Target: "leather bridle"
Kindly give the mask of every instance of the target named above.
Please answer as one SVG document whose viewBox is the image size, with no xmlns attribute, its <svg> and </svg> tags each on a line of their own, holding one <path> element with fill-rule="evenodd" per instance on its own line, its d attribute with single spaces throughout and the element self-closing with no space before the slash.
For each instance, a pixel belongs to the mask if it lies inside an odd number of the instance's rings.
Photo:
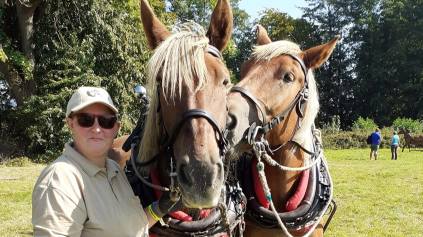
<svg viewBox="0 0 423 237">
<path fill-rule="evenodd" d="M 182 118 L 177 124 L 168 138 L 161 147 L 161 151 L 173 151 L 173 147 L 173 145 L 183 126 L 187 122 L 192 119 L 203 118 L 207 120 L 212 127 L 216 134 L 216 139 L 218 146 L 220 150 L 220 156 L 223 158 L 227 150 L 227 143 L 224 137 L 223 132 L 224 129 L 219 126 L 217 122 L 210 113 L 202 109 L 197 108 L 191 109 L 183 113 Z M 218 59 L 222 60 L 222 56 L 219 50 L 215 47 L 211 45 L 208 45 L 207 52 Z M 166 128 L 165 126 L 165 131 L 169 131 Z"/>
<path fill-rule="evenodd" d="M 283 54 L 289 56 L 300 64 L 302 70 L 304 74 L 304 84 L 295 97 L 284 111 L 273 117 L 267 122 L 266 115 L 267 107 L 265 103 L 257 98 L 253 95 L 246 89 L 242 87 L 236 86 L 232 87 L 230 91 L 232 93 L 238 92 L 239 93 L 253 103 L 257 109 L 261 114 L 262 119 L 258 126 L 255 122 L 249 126 L 246 137 L 247 142 L 251 145 L 260 138 L 261 138 L 271 130 L 277 125 L 283 121 L 291 111 L 295 108 L 298 118 L 297 122 L 296 131 L 301 125 L 301 121 L 304 116 L 305 103 L 307 102 L 309 94 L 309 83 L 307 75 L 308 70 L 304 63 L 302 59 L 295 55 L 289 54 Z"/>
<path fill-rule="evenodd" d="M 219 126 L 217 122 L 210 113 L 202 109 L 194 108 L 196 109 L 191 109 L 184 112 L 181 119 L 173 129 L 171 133 L 167 133 L 167 130 L 163 123 L 164 130 L 165 130 L 167 134 L 166 139 L 160 147 L 159 153 L 149 160 L 144 162 L 139 162 L 135 161 L 135 150 L 137 149 L 132 149 L 131 162 L 133 167 L 136 167 L 146 166 L 157 160 L 158 157 L 164 155 L 169 157 L 170 161 L 170 170 L 171 186 L 168 188 L 153 184 L 148 181 L 139 174 L 138 169 L 134 168 L 134 170 L 138 178 L 149 187 L 163 191 L 179 192 L 177 187 L 175 185 L 174 178 L 176 177 L 174 157 L 173 150 L 173 146 L 177 137 L 179 134 L 184 124 L 192 119 L 201 118 L 206 119 L 213 129 L 216 135 L 215 137 L 220 151 L 220 154 L 222 161 L 228 149 L 228 144 L 223 134 L 224 134 L 223 129 Z M 209 44 L 206 52 L 219 59 L 222 60 L 222 56 L 219 50 L 215 47 Z M 157 113 L 159 113 L 161 108 L 160 103 L 157 109 Z M 161 91 L 157 89 L 158 93 Z"/>
</svg>

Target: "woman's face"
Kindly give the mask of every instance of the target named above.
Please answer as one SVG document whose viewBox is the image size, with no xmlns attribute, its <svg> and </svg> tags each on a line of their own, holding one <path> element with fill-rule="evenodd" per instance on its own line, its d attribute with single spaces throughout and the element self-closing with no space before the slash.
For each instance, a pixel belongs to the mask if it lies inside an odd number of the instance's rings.
<svg viewBox="0 0 423 237">
<path fill-rule="evenodd" d="M 72 132 L 74 143 L 74 148 L 80 153 L 84 156 L 89 159 L 91 158 L 106 157 L 107 151 L 111 148 L 113 141 L 116 136 L 120 126 L 120 125 L 117 121 L 111 129 L 101 127 L 98 120 L 99 120 L 98 116 L 103 116 L 110 119 L 114 114 L 108 107 L 102 104 L 97 103 L 88 106 L 72 114 L 80 114 L 82 113 L 96 116 L 96 118 L 93 125 L 89 127 L 82 127 L 78 122 L 77 116 L 71 116 L 71 118 L 67 118 L 67 123 Z"/>
</svg>

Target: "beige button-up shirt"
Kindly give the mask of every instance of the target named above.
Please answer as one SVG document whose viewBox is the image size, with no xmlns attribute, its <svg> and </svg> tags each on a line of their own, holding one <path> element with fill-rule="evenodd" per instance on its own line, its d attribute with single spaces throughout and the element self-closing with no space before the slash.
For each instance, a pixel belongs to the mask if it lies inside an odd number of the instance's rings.
<svg viewBox="0 0 423 237">
<path fill-rule="evenodd" d="M 106 168 L 99 168 L 73 149 L 70 144 L 66 144 L 63 154 L 50 165 L 43 170 L 35 185 L 32 198 L 32 222 L 35 236 L 52 236 L 115 237 L 127 236 L 129 237 L 148 236 L 148 220 L 138 198 L 134 194 L 124 174 L 119 168 L 118 164 L 107 158 Z"/>
</svg>

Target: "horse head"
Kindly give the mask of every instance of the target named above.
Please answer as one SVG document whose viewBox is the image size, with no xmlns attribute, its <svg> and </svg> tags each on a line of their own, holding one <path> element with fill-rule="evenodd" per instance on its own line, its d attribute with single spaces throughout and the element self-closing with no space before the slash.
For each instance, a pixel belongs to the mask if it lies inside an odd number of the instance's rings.
<svg viewBox="0 0 423 237">
<path fill-rule="evenodd" d="M 303 136 L 302 131 L 299 131 L 293 136 L 300 116 L 303 124 L 312 124 L 319 108 L 317 91 L 312 70 L 321 66 L 331 54 L 336 44 L 338 37 L 325 44 L 302 51 L 297 44 L 289 41 L 271 41 L 266 31 L 262 26 L 257 25 L 257 44 L 250 59 L 242 64 L 241 71 L 241 81 L 233 88 L 240 88 L 244 91 L 232 90 L 228 99 L 229 110 L 227 122 L 228 133 L 227 138 L 232 148 L 230 153 L 241 153 L 252 148 L 245 140 L 250 125 L 254 123 L 263 125 L 266 121 L 270 121 L 274 118 L 282 115 L 281 121 L 272 128 L 272 133 L 268 134 L 266 138 L 270 143 L 280 144 L 288 141 L 293 138 Z M 308 116 L 303 117 L 307 110 Z"/>
<path fill-rule="evenodd" d="M 210 25 L 207 33 L 198 25 L 192 22 L 177 25 L 172 34 L 156 16 L 146 0 L 141 0 L 141 16 L 144 29 L 149 45 L 154 51 L 148 65 L 147 72 L 148 81 L 147 85 L 150 99 L 150 110 L 147 115 L 143 139 L 140 145 L 137 161 L 146 161 L 159 154 L 158 168 L 161 182 L 165 185 L 171 182 L 169 176 L 172 169 L 176 175 L 174 179 L 181 194 L 183 203 L 186 207 L 195 208 L 213 207 L 217 205 L 224 182 L 224 169 L 222 159 L 225 153 L 224 140 L 222 133 L 226 122 L 227 112 L 227 94 L 230 83 L 230 77 L 229 72 L 222 59 L 221 52 L 226 46 L 231 36 L 233 22 L 231 8 L 227 0 L 219 0 L 213 12 Z"/>
</svg>

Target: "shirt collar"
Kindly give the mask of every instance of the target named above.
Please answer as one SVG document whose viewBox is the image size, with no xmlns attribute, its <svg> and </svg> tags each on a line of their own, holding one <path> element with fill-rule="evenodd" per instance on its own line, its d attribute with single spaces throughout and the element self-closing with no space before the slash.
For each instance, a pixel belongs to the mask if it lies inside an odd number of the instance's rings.
<svg viewBox="0 0 423 237">
<path fill-rule="evenodd" d="M 70 142 L 65 144 L 64 155 L 76 162 L 88 175 L 92 177 L 96 175 L 100 171 L 104 170 L 93 163 L 91 162 L 72 147 L 72 143 Z"/>
<path fill-rule="evenodd" d="M 110 159 L 107 159 L 106 162 L 107 172 L 107 176 L 109 180 L 110 180 L 117 175 L 120 171 L 120 169 L 117 163 Z"/>
</svg>

